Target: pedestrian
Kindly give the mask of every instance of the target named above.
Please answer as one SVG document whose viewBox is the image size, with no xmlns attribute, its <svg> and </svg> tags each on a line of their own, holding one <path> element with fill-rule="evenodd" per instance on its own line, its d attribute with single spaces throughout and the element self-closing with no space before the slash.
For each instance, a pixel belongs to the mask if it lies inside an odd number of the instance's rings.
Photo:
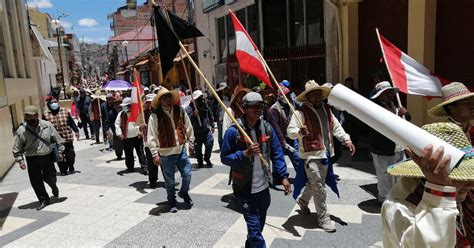
<svg viewBox="0 0 474 248">
<path fill-rule="evenodd" d="M 106 97 L 106 101 L 101 104 L 101 118 L 103 126 L 104 142 L 107 140 L 109 144 L 109 146 L 106 150 L 110 151 L 113 150 L 113 142 L 112 138 L 108 138 L 110 137 L 114 134 L 110 135 L 108 134 L 113 132 L 109 132 L 110 128 L 110 118 L 111 118 L 110 114 L 112 110 L 114 107 L 114 98 L 112 93 L 107 93 Z"/>
<path fill-rule="evenodd" d="M 463 215 L 461 204 L 466 201 L 467 194 L 474 189 L 474 163 L 473 148 L 460 127 L 453 123 L 444 122 L 429 124 L 421 127 L 426 131 L 465 152 L 466 155 L 456 168 L 449 172 L 450 156 L 444 156 L 444 150 L 441 146 L 435 152 L 432 145 L 426 146 L 419 157 L 411 150 L 407 148 L 407 152 L 412 159 L 391 166 L 388 171 L 392 176 L 401 177 L 390 192 L 381 209 L 383 242 L 384 247 L 472 247 L 473 242 L 465 238 L 472 233 L 472 216 Z"/>
<path fill-rule="evenodd" d="M 94 133 L 94 129 L 90 118 L 90 111 L 92 99 L 89 95 L 86 95 L 86 91 L 83 89 L 81 89 L 79 98 L 75 100 L 77 100 L 76 105 L 82 125 L 86 139 L 95 139 Z M 89 135 L 88 127 L 89 125 L 91 136 L 91 138 Z"/>
<path fill-rule="evenodd" d="M 224 133 L 223 130 L 223 123 L 225 112 L 225 111 L 221 105 L 217 103 L 216 111 L 215 120 L 217 120 L 218 135 L 218 141 L 219 147 L 221 150 Z M 226 82 L 221 82 L 218 89 L 216 90 L 220 99 L 221 99 L 227 109 L 230 105 L 230 99 L 229 90 L 228 86 Z"/>
<path fill-rule="evenodd" d="M 24 110 L 24 118 L 25 122 L 20 126 L 16 132 L 13 148 L 13 154 L 17 162 L 22 170 L 28 169 L 29 180 L 41 205 L 35 209 L 40 210 L 50 204 L 50 198 L 45 188 L 43 180 L 51 187 L 54 198 L 59 196 L 59 190 L 57 186 L 56 170 L 54 166 L 54 156 L 51 142 L 58 144 L 58 160 L 62 160 L 62 154 L 64 151 L 63 140 L 57 131 L 51 123 L 47 121 L 39 119 L 38 110 L 36 106 L 27 106 Z"/>
<path fill-rule="evenodd" d="M 233 125 L 226 131 L 221 152 L 221 159 L 222 163 L 231 167 L 232 186 L 235 198 L 236 196 L 247 225 L 247 238 L 245 247 L 266 247 L 265 241 L 262 233 L 264 228 L 267 211 L 270 205 L 270 198 L 269 185 L 272 184 L 271 168 L 263 164 L 258 155 L 262 154 L 265 160 L 272 163 L 282 180 L 285 196 L 291 192 L 291 186 L 288 180 L 289 172 L 288 174 L 282 148 L 275 132 L 269 123 L 261 118 L 263 112 L 264 102 L 260 94 L 254 92 L 250 92 L 243 97 L 243 110 L 244 114 L 238 120 L 243 129 L 251 138 L 254 144 L 250 145 L 244 139 L 235 125 Z"/>
<path fill-rule="evenodd" d="M 234 118 L 240 118 L 243 114 L 243 98 L 247 93 L 251 92 L 251 90 L 240 85 L 238 85 L 234 90 L 234 92 L 230 100 L 230 107 L 228 108 L 229 112 L 233 115 Z M 230 117 L 227 113 L 224 115 L 223 122 L 223 134 L 225 135 L 226 130 L 232 125 L 232 121 Z"/>
<path fill-rule="evenodd" d="M 391 165 L 401 161 L 405 159 L 404 149 L 391 140 L 386 137 L 382 134 L 372 129 L 371 128 L 369 138 L 371 154 L 377 177 L 378 200 L 381 204 L 385 199 L 390 190 L 396 182 L 396 179 L 387 173 L 387 168 Z M 400 90 L 391 86 L 389 82 L 383 81 L 376 85 L 374 93 L 371 99 L 380 106 L 397 115 L 401 118 L 405 117 L 408 121 L 412 118 L 404 107 L 396 107 L 394 102 L 395 96 Z"/>
<path fill-rule="evenodd" d="M 145 152 L 148 170 L 149 184 L 150 188 L 155 188 L 157 187 L 158 175 L 158 167 L 161 165 L 155 165 L 154 162 L 152 154 L 147 141 L 148 137 L 147 133 L 148 129 L 147 128 L 143 129 L 143 130 L 145 145 Z M 150 93 L 152 94 L 147 94 L 145 100 L 144 111 L 145 123 L 148 123 L 151 115 L 153 112 L 153 110 L 151 106 L 151 103 L 156 95 L 157 94 Z"/>
<path fill-rule="evenodd" d="M 94 127 L 95 139 L 95 144 L 100 144 L 100 129 L 102 125 L 101 126 L 102 115 L 100 107 L 101 105 L 104 101 L 101 101 L 101 96 L 99 91 L 98 94 L 94 95 L 91 96 L 92 100 L 91 105 L 90 112 L 91 121 Z M 105 132 L 103 135 L 103 139 L 105 140 Z"/>
<path fill-rule="evenodd" d="M 144 152 L 143 134 L 140 130 L 140 125 L 144 125 L 144 123 L 134 122 L 129 121 L 130 112 L 131 112 L 132 99 L 128 97 L 123 99 L 121 104 L 122 110 L 117 116 L 115 123 L 115 128 L 116 134 L 123 142 L 123 146 L 125 154 L 125 162 L 128 172 L 134 172 L 134 154 L 134 149 L 138 157 L 139 163 L 143 174 L 147 175 L 148 173 L 146 160 Z"/>
<path fill-rule="evenodd" d="M 277 100 L 270 108 L 270 116 L 269 120 L 277 136 L 284 153 L 284 155 L 288 156 L 292 164 L 295 169 L 301 166 L 300 161 L 298 149 L 299 149 L 298 141 L 289 138 L 287 134 L 287 129 L 292 116 L 292 112 L 288 103 L 284 98 L 284 96 L 279 91 Z M 292 92 L 282 84 L 280 84 L 281 89 L 288 98 Z M 274 181 L 281 181 L 281 178 L 279 178 L 275 170 L 273 172 L 273 177 Z"/>
<path fill-rule="evenodd" d="M 326 197 L 325 184 L 328 184 L 332 190 L 338 193 L 336 180 L 329 160 L 334 155 L 333 136 L 343 143 L 350 151 L 353 156 L 355 148 L 351 141 L 350 137 L 344 130 L 332 113 L 329 106 L 323 103 L 323 100 L 327 99 L 331 89 L 327 87 L 319 86 L 313 79 L 305 83 L 305 91 L 297 97 L 298 101 L 303 103 L 301 110 L 296 111 L 291 118 L 287 131 L 289 138 L 294 139 L 298 139 L 299 146 L 300 158 L 304 160 L 304 170 L 297 170 L 295 186 L 295 191 L 293 195 L 303 214 L 309 214 L 310 210 L 308 206 L 310 199 L 314 197 L 314 202 L 317 213 L 318 222 L 321 228 L 327 232 L 335 232 L 336 228 L 334 224 L 330 219 L 326 204 Z M 304 191 L 299 194 L 304 186 Z"/>
<path fill-rule="evenodd" d="M 189 117 L 193 127 L 195 140 L 194 146 L 194 150 L 195 156 L 198 162 L 198 168 L 203 168 L 203 157 L 202 146 L 205 146 L 204 160 L 206 163 L 208 168 L 212 168 L 213 164 L 210 160 L 214 141 L 213 134 L 215 129 L 214 124 L 213 114 L 210 108 L 204 99 L 203 94 L 201 90 L 197 90 L 193 92 L 193 99 L 196 105 L 191 104 L 185 109 Z"/>
<path fill-rule="evenodd" d="M 169 205 L 169 211 L 174 214 L 178 211 L 176 198 L 175 185 L 175 170 L 178 169 L 181 174 L 182 180 L 182 185 L 178 194 L 191 208 L 194 204 L 188 193 L 191 179 L 191 172 L 192 168 L 186 148 L 186 143 L 188 140 L 191 151 L 194 141 L 193 132 L 193 128 L 189 118 L 185 111 L 178 105 L 174 104 L 179 98 L 179 93 L 176 91 L 170 91 L 163 87 L 154 98 L 151 105 L 155 111 L 149 118 L 147 139 L 149 147 L 153 157 L 154 164 L 158 166 L 161 164 L 164 175 L 167 194 L 167 198 Z"/>
<path fill-rule="evenodd" d="M 109 128 L 109 133 L 112 133 L 112 142 L 113 148 L 117 158 L 117 160 L 121 160 L 122 159 L 123 151 L 123 142 L 119 136 L 117 135 L 115 123 L 118 117 L 118 115 L 121 111 L 122 109 L 121 104 L 122 102 L 121 97 L 115 97 L 114 100 L 114 106 L 113 108 L 109 110 L 109 117 L 107 125 Z"/>
<path fill-rule="evenodd" d="M 43 119 L 51 123 L 55 128 L 58 132 L 61 137 L 64 141 L 64 159 L 57 162 L 60 172 L 60 174 L 64 176 L 68 174 L 68 169 L 70 173 L 75 171 L 74 167 L 76 154 L 74 148 L 73 141 L 74 143 L 74 135 L 78 141 L 80 139 L 79 130 L 74 121 L 71 115 L 67 109 L 61 107 L 56 99 L 51 99 L 47 104 L 48 110 L 43 113 Z"/>
<path fill-rule="evenodd" d="M 472 145 L 474 144 L 470 131 L 472 127 L 470 123 L 474 118 L 474 93 L 469 91 L 464 84 L 458 82 L 454 82 L 447 85 L 443 86 L 441 90 L 443 102 L 434 107 L 428 111 L 429 115 L 433 117 L 444 118 L 448 118 L 448 121 L 457 125 L 461 128 Z M 474 246 L 474 192 L 471 190 L 468 194 L 465 201 L 460 205 L 458 205 L 461 215 L 464 216 L 464 227 L 466 228 L 465 235 L 458 233 L 458 238 L 457 247 L 463 247 L 463 242 L 468 243 Z"/>
</svg>

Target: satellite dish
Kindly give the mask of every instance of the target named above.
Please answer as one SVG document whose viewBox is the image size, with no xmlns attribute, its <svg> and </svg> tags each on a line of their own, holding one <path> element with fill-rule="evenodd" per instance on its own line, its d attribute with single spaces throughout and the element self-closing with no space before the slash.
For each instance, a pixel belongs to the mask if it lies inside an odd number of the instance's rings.
<svg viewBox="0 0 474 248">
<path fill-rule="evenodd" d="M 125 18 L 132 18 L 136 17 L 137 13 L 136 9 L 125 9 L 121 10 L 121 15 Z"/>
</svg>

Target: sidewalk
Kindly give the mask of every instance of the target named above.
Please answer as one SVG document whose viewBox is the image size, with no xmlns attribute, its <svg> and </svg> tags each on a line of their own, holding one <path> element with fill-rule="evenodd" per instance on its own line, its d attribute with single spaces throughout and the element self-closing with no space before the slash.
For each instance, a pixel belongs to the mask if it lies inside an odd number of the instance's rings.
<svg viewBox="0 0 474 248">
<path fill-rule="evenodd" d="M 58 176 L 58 184 L 60 191 L 60 197 L 42 211 L 36 211 L 37 200 L 29 183 L 27 173 L 14 166 L 0 184 L 0 221 L 3 225 L 0 231 L 0 246 L 11 247 L 83 247 L 128 247 L 132 246 L 145 247 L 238 247 L 243 246 L 246 236 L 245 222 L 239 211 L 239 207 L 231 193 L 231 187 L 227 185 L 229 168 L 220 164 L 217 140 L 216 138 L 212 160 L 215 168 L 193 169 L 190 194 L 195 204 L 192 209 L 186 209 L 184 204 L 179 205 L 180 211 L 174 215 L 167 212 L 166 195 L 161 170 L 159 174 L 159 187 L 155 189 L 147 188 L 148 178 L 140 173 L 126 173 L 124 160 L 116 161 L 114 152 L 104 151 L 105 145 L 91 145 L 92 140 L 81 140 L 75 143 L 77 155 L 75 168 L 78 172 L 65 176 Z M 373 191 L 375 179 L 371 162 L 353 162 L 349 160 L 346 153 L 334 170 L 340 177 L 339 187 L 341 194 L 340 200 L 328 189 L 328 203 L 329 211 L 338 228 L 336 233 L 331 234 L 318 230 L 314 205 L 310 204 L 313 213 L 308 216 L 298 215 L 297 206 L 291 197 L 284 196 L 282 191 L 271 190 L 272 202 L 268 214 L 264 235 L 268 247 L 381 247 L 381 226 L 379 212 L 375 199 L 368 191 Z M 291 179 L 296 176 L 289 160 L 288 165 Z M 197 166 L 196 159 L 192 159 L 193 167 Z M 134 168 L 139 168 L 137 160 Z M 177 180 L 181 180 L 177 173 Z"/>
</svg>

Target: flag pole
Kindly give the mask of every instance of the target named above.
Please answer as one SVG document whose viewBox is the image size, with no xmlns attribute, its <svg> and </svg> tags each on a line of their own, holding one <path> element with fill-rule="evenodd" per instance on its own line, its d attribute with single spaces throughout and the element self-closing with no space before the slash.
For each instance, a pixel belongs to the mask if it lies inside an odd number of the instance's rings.
<svg viewBox="0 0 474 248">
<path fill-rule="evenodd" d="M 376 32 L 379 43 L 381 47 L 382 55 L 383 55 L 384 63 L 385 63 L 388 70 L 389 75 L 391 79 L 393 85 L 393 77 L 390 70 L 389 66 L 388 66 L 386 57 L 385 53 L 380 36 L 378 28 L 376 28 Z M 399 94 L 397 91 L 396 96 L 399 107 L 403 107 L 402 106 Z"/>
<path fill-rule="evenodd" d="M 276 79 L 272 71 L 266 62 L 262 54 L 261 53 L 257 48 L 256 51 L 259 56 L 261 60 L 264 64 L 268 71 L 271 77 L 277 86 L 278 90 L 284 98 L 285 100 L 288 104 L 290 108 L 300 125 L 300 126 L 304 127 L 305 126 L 301 120 L 297 114 L 296 116 L 296 111 L 293 104 L 291 103 L 283 91 L 279 83 Z"/>
<path fill-rule="evenodd" d="M 242 127 L 237 121 L 233 115 L 227 108 L 218 95 L 213 86 L 208 80 L 189 54 L 177 35 L 173 32 L 177 39 L 179 45 L 184 52 L 195 69 L 204 81 L 208 87 L 210 91 L 227 114 L 248 143 L 252 145 L 255 144 Z M 259 157 L 263 164 L 266 168 L 270 168 L 269 164 L 260 152 Z M 164 12 L 167 12 L 167 9 L 165 8 Z M 170 24 L 169 22 L 168 25 Z"/>
<path fill-rule="evenodd" d="M 197 119 L 200 127 L 202 126 L 202 123 L 200 117 L 199 111 L 195 102 L 194 95 L 193 97 L 192 91 L 193 93 L 192 87 L 188 73 L 184 61 L 183 57 L 181 52 L 179 52 L 180 57 L 184 72 L 185 72 L 185 74 L 188 86 L 191 91 L 191 98 L 194 108 L 198 113 Z M 174 34 L 174 29 L 167 11 L 165 11 L 166 20 L 165 20 L 170 28 L 173 32 Z"/>
</svg>

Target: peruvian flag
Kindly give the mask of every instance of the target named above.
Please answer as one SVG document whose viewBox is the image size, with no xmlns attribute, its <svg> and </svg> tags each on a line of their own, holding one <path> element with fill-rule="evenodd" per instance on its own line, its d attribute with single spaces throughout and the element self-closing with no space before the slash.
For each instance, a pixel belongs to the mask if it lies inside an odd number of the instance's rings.
<svg viewBox="0 0 474 248">
<path fill-rule="evenodd" d="M 134 81 L 131 94 L 132 103 L 131 108 L 130 114 L 128 118 L 129 123 L 130 122 L 136 122 L 141 114 L 142 114 L 143 110 L 141 101 L 142 89 L 140 82 L 140 76 L 137 70 L 135 68 L 134 70 Z"/>
<path fill-rule="evenodd" d="M 271 82 L 264 65 L 260 59 L 257 53 L 258 49 L 253 41 L 232 10 L 229 9 L 236 35 L 236 56 L 239 62 L 240 68 L 242 72 L 250 74 L 256 77 L 262 81 L 271 88 L 273 88 Z"/>
<path fill-rule="evenodd" d="M 441 90 L 442 86 L 450 82 L 434 74 L 427 68 L 400 50 L 379 33 L 378 29 L 376 29 L 385 62 L 391 78 L 395 87 L 399 88 L 403 92 L 407 94 L 436 97 L 441 97 Z"/>
</svg>

